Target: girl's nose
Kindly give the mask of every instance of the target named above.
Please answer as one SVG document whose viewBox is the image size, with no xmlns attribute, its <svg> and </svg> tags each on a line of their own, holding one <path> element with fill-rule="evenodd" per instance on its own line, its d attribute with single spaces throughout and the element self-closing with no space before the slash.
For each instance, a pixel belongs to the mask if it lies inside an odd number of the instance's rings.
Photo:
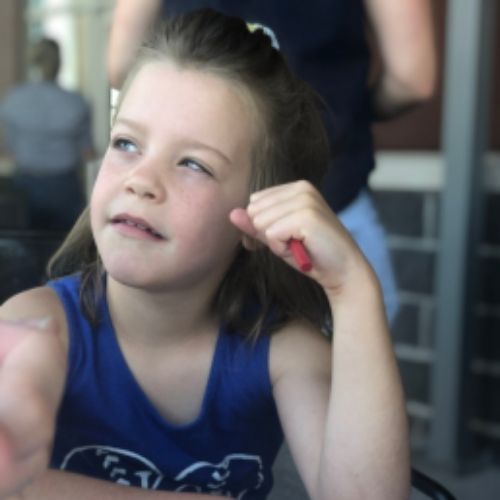
<svg viewBox="0 0 500 500">
<path fill-rule="evenodd" d="M 142 165 L 135 168 L 130 174 L 125 183 L 125 189 L 127 193 L 137 196 L 142 199 L 148 199 L 154 201 L 162 201 L 165 197 L 165 188 L 160 178 L 159 173 L 155 170 L 154 166 L 148 165 Z"/>
</svg>

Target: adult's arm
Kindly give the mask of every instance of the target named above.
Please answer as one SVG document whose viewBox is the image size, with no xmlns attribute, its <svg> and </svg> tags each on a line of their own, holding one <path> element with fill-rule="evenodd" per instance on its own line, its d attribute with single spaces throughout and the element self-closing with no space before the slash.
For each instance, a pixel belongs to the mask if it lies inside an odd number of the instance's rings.
<svg viewBox="0 0 500 500">
<path fill-rule="evenodd" d="M 377 44 L 381 59 L 381 68 L 372 90 L 372 110 L 374 119 L 387 119 L 399 115 L 431 97 L 434 93 L 436 82 L 436 55 L 434 29 L 430 0 L 365 0 L 366 12 Z"/>
<path fill-rule="evenodd" d="M 116 0 L 112 20 L 107 52 L 107 65 L 108 77 L 110 84 L 113 88 L 120 89 L 124 81 L 126 75 L 134 59 L 136 52 L 141 44 L 146 33 L 152 23 L 160 14 L 161 4 L 161 0 Z"/>
<path fill-rule="evenodd" d="M 22 500 L 66 500 L 70 498 L 74 500 L 201 500 L 205 499 L 216 500 L 228 500 L 224 497 L 202 494 L 146 490 L 141 488 L 124 486 L 113 483 L 63 471 L 48 470 L 22 492 Z"/>
<path fill-rule="evenodd" d="M 56 295 L 52 290 L 42 287 L 15 296 L 0 307 L 0 499 L 13 500 L 101 500 L 201 500 L 208 497 L 212 500 L 222 500 L 222 497 L 188 493 L 161 492 L 123 486 L 63 471 L 47 470 L 54 430 L 56 413 L 62 393 L 66 372 L 66 361 L 68 344 L 67 329 L 64 311 Z"/>
<path fill-rule="evenodd" d="M 56 414 L 63 389 L 66 371 L 66 343 L 64 339 L 65 324 L 60 314 L 61 309 L 55 296 L 50 290 L 40 288 L 19 294 L 6 302 L 0 309 L 0 498 L 16 493 L 45 469 L 48 462 L 54 430 Z"/>
</svg>

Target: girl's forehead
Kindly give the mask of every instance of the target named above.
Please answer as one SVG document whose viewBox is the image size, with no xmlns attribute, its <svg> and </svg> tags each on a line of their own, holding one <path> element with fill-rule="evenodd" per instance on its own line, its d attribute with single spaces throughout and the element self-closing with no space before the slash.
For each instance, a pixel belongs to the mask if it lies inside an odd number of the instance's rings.
<svg viewBox="0 0 500 500">
<path fill-rule="evenodd" d="M 246 128 L 246 135 L 250 137 L 255 136 L 256 125 L 256 107 L 249 91 L 241 84 L 218 73 L 188 66 L 181 66 L 169 61 L 155 61 L 144 64 L 137 72 L 124 91 L 118 113 L 123 110 L 146 111 L 153 113 L 175 112 L 192 121 L 206 119 L 219 129 L 228 127 L 236 134 L 241 128 Z"/>
<path fill-rule="evenodd" d="M 123 98 L 127 96 L 132 89 L 137 90 L 138 86 L 143 94 L 152 97 L 174 99 L 185 94 L 191 94 L 192 98 L 199 100 L 207 99 L 216 103 L 220 101 L 232 101 L 249 109 L 245 111 L 255 112 L 255 101 L 249 88 L 239 81 L 226 75 L 220 71 L 188 65 L 182 65 L 169 60 L 146 62 L 137 70 L 124 92 Z"/>
</svg>

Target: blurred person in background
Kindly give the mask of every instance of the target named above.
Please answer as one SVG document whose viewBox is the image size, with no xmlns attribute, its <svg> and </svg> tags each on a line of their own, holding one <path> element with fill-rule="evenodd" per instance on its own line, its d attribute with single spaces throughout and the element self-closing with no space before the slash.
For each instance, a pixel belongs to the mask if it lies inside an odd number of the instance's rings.
<svg viewBox="0 0 500 500">
<path fill-rule="evenodd" d="M 390 322 L 394 320 L 398 309 L 397 288 L 384 230 L 368 187 L 368 177 L 375 166 L 374 149 L 371 129 L 373 121 L 390 119 L 407 111 L 430 98 L 434 91 L 436 76 L 436 55 L 430 0 L 314 0 L 308 3 L 301 0 L 270 1 L 266 0 L 116 0 L 108 48 L 108 74 L 111 85 L 119 90 L 138 48 L 150 25 L 161 16 L 180 13 L 200 7 L 211 7 L 268 28 L 289 61 L 293 70 L 322 96 L 331 112 L 326 118 L 334 160 L 323 182 L 323 195 L 355 239 L 376 272 L 381 283 L 387 315 Z M 378 57 L 373 56 L 370 43 L 375 44 Z"/>
<path fill-rule="evenodd" d="M 53 39 L 43 38 L 32 47 L 29 54 L 30 80 L 11 89 L 0 104 L 0 122 L 3 126 L 7 150 L 15 165 L 13 181 L 15 187 L 27 202 L 30 228 L 41 230 L 68 230 L 84 207 L 83 167 L 86 161 L 94 158 L 94 149 L 92 140 L 90 107 L 79 93 L 63 89 L 57 82 L 61 62 L 59 45 Z"/>
</svg>

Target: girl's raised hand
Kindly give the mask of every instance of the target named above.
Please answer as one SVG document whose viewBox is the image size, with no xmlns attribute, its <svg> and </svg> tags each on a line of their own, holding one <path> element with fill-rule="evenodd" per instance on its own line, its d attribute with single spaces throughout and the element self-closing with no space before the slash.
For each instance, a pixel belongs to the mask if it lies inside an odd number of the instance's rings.
<svg viewBox="0 0 500 500">
<path fill-rule="evenodd" d="M 53 435 L 55 416 L 55 408 L 50 396 L 43 388 L 44 380 L 38 380 L 35 374 L 37 365 L 43 362 L 45 355 L 58 348 L 56 335 L 49 331 L 50 321 L 45 319 L 32 321 L 14 322 L 0 320 L 0 498 L 9 498 L 46 469 Z"/>
<path fill-rule="evenodd" d="M 251 194 L 250 202 L 246 209 L 236 208 L 230 214 L 230 219 L 244 234 L 243 243 L 248 250 L 254 248 L 256 240 L 268 246 L 274 254 L 282 258 L 293 267 L 298 268 L 289 247 L 289 241 L 293 238 L 302 242 L 311 258 L 312 268 L 308 274 L 320 284 L 328 295 L 337 295 L 360 273 L 370 273 L 370 268 L 351 236 L 340 222 L 316 188 L 305 180 L 276 186 Z"/>
</svg>

